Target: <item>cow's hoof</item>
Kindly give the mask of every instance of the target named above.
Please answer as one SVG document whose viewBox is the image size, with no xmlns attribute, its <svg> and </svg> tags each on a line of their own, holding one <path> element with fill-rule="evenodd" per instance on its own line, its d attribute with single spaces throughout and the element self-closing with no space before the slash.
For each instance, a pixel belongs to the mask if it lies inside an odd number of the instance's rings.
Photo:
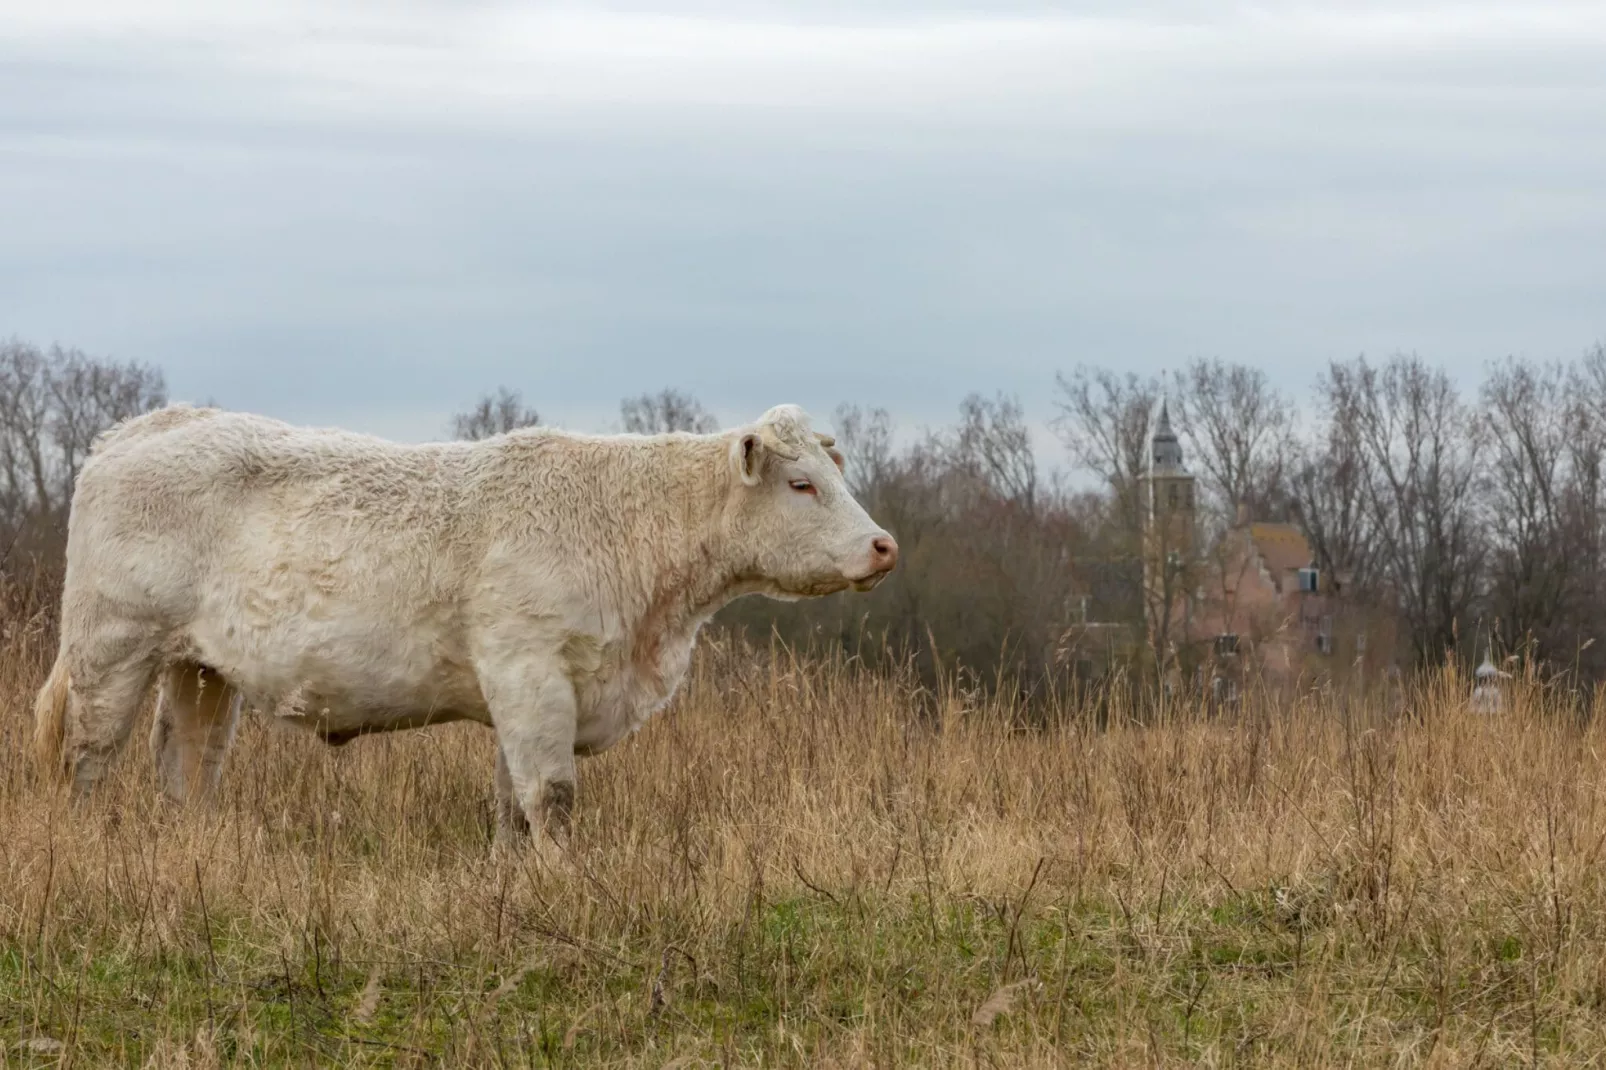
<svg viewBox="0 0 1606 1070">
<path fill-rule="evenodd" d="M 525 838 L 521 853 L 526 865 L 532 865 L 535 869 L 549 874 L 571 876 L 581 872 L 567 838 L 560 840 L 545 832 L 539 832 Z"/>
<path fill-rule="evenodd" d="M 542 825 L 546 834 L 562 843 L 567 843 L 570 833 L 575 795 L 575 786 L 571 782 L 555 781 L 545 784 L 542 795 Z"/>
<path fill-rule="evenodd" d="M 529 843 L 529 838 L 528 834 L 520 835 L 499 825 L 492 840 L 491 851 L 493 857 L 502 858 L 513 858 L 523 853 Z"/>
<path fill-rule="evenodd" d="M 497 815 L 494 825 L 493 841 L 498 845 L 514 845 L 529 840 L 529 825 L 522 812 L 504 810 Z"/>
</svg>

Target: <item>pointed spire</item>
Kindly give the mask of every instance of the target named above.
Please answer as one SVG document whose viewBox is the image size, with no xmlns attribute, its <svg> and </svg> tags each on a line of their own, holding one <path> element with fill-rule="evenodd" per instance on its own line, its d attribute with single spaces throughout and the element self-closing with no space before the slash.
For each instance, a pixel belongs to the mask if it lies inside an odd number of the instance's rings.
<svg viewBox="0 0 1606 1070">
<path fill-rule="evenodd" d="M 1173 430 L 1169 416 L 1168 399 L 1162 398 L 1162 407 L 1152 439 L 1153 470 L 1173 474 L 1180 474 L 1184 471 L 1182 449 L 1177 436 Z"/>
</svg>

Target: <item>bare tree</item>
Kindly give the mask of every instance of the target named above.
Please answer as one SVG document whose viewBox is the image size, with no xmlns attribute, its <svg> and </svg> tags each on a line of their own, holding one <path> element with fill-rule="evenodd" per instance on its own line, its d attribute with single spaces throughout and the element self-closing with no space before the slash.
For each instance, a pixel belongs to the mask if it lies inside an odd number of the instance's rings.
<svg viewBox="0 0 1606 1070">
<path fill-rule="evenodd" d="M 974 392 L 963 400 L 960 407 L 961 420 L 954 440 L 955 458 L 958 464 L 998 499 L 1020 505 L 1029 513 L 1035 509 L 1038 480 L 1036 461 L 1029 431 L 1019 401 L 1000 395 L 991 401 Z"/>
<path fill-rule="evenodd" d="M 537 426 L 540 422 L 539 413 L 533 408 L 524 406 L 520 393 L 503 386 L 493 394 L 486 394 L 469 410 L 456 414 L 451 420 L 451 430 L 454 437 L 461 440 L 480 440 L 526 427 Z"/>
<path fill-rule="evenodd" d="M 52 512 L 57 487 L 51 471 L 50 454 L 51 400 L 50 367 L 46 354 L 34 346 L 13 340 L 0 347 L 0 473 L 3 477 L 7 525 L 13 533 L 32 511 Z"/>
<path fill-rule="evenodd" d="M 666 388 L 655 394 L 644 394 L 621 402 L 621 411 L 625 430 L 630 433 L 653 434 L 673 432 L 710 433 L 718 430 L 717 420 L 694 398 L 674 389 Z"/>
<path fill-rule="evenodd" d="M 30 530 L 41 538 L 47 529 L 59 529 L 65 519 L 76 479 L 97 435 L 115 424 L 166 403 L 165 381 L 159 369 L 136 362 L 118 362 L 90 357 L 79 350 L 53 346 L 48 351 L 14 339 L 0 345 L 0 538 L 9 546 Z"/>
<path fill-rule="evenodd" d="M 894 460 L 892 419 L 885 408 L 876 408 L 866 411 L 856 405 L 844 403 L 836 408 L 833 431 L 839 448 L 844 457 L 846 481 L 856 497 L 870 505 L 876 492 L 892 472 Z"/>
<path fill-rule="evenodd" d="M 1331 411 L 1352 422 L 1372 470 L 1367 497 L 1376 531 L 1379 563 L 1419 663 L 1433 663 L 1454 648 L 1461 628 L 1470 622 L 1484 560 L 1476 497 L 1483 434 L 1475 414 L 1462 402 L 1447 375 L 1412 356 L 1395 356 L 1379 369 L 1363 359 L 1331 365 L 1322 385 Z"/>
<path fill-rule="evenodd" d="M 1594 434 L 1599 435 L 1606 426 L 1606 342 L 1595 344 L 1585 355 L 1582 361 L 1570 370 L 1568 376 L 1568 391 L 1577 400 L 1581 412 L 1587 419 L 1587 427 L 1593 429 Z"/>
<path fill-rule="evenodd" d="M 1572 542 L 1585 555 L 1584 565 L 1599 591 L 1606 565 L 1603 555 L 1603 528 L 1606 524 L 1606 489 L 1602 477 L 1606 461 L 1606 343 L 1597 343 L 1568 374 L 1568 393 L 1575 401 L 1572 411 L 1573 428 L 1569 444 L 1569 463 L 1572 475 L 1567 507 L 1569 522 L 1580 530 Z"/>
<path fill-rule="evenodd" d="M 1493 544 L 1489 569 L 1491 610 L 1508 642 L 1536 638 L 1544 648 L 1567 627 L 1578 567 L 1588 565 L 1567 537 L 1577 529 L 1568 523 L 1570 445 L 1580 422 L 1567 392 L 1567 374 L 1560 365 L 1539 366 L 1513 360 L 1493 368 L 1483 385 L 1482 400 L 1489 445 L 1487 516 Z"/>
<path fill-rule="evenodd" d="M 1293 411 L 1289 400 L 1274 389 L 1263 371 L 1240 364 L 1227 364 L 1220 360 L 1195 360 L 1174 377 L 1177 415 L 1206 494 L 1204 504 L 1219 530 L 1231 522 L 1239 505 L 1247 506 L 1253 516 L 1277 513 L 1285 497 L 1285 472 L 1293 447 Z"/>
<path fill-rule="evenodd" d="M 1060 395 L 1054 425 L 1071 455 L 1081 465 L 1106 482 L 1114 497 L 1114 517 L 1129 546 L 1135 547 L 1143 531 L 1146 507 L 1142 486 L 1148 466 L 1151 415 L 1160 401 L 1161 385 L 1155 378 L 1141 379 L 1133 372 L 1123 376 L 1108 370 L 1084 365 L 1056 378 Z"/>
<path fill-rule="evenodd" d="M 1371 510 L 1372 465 L 1361 443 L 1354 411 L 1347 409 L 1331 413 L 1313 440 L 1296 446 L 1290 463 L 1290 508 L 1309 541 L 1317 567 L 1346 593 L 1363 596 L 1375 591 L 1377 552 L 1376 532 Z"/>
</svg>

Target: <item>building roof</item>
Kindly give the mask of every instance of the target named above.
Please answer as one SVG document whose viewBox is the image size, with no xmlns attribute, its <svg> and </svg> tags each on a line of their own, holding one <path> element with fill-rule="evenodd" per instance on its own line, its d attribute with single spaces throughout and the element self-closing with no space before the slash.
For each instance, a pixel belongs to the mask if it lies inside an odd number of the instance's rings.
<svg viewBox="0 0 1606 1070">
<path fill-rule="evenodd" d="M 1254 523 L 1248 526 L 1250 537 L 1266 568 L 1275 575 L 1309 566 L 1314 558 L 1309 544 L 1302 532 L 1295 525 L 1276 523 Z"/>
</svg>

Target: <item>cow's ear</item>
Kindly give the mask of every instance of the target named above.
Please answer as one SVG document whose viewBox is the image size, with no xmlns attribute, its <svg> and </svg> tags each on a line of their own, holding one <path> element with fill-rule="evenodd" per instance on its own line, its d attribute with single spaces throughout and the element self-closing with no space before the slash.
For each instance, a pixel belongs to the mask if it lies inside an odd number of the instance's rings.
<svg viewBox="0 0 1606 1070">
<path fill-rule="evenodd" d="M 742 483 L 748 486 L 756 486 L 762 481 L 763 454 L 765 447 L 761 437 L 757 432 L 747 432 L 735 440 L 732 447 L 732 462 Z"/>
</svg>

